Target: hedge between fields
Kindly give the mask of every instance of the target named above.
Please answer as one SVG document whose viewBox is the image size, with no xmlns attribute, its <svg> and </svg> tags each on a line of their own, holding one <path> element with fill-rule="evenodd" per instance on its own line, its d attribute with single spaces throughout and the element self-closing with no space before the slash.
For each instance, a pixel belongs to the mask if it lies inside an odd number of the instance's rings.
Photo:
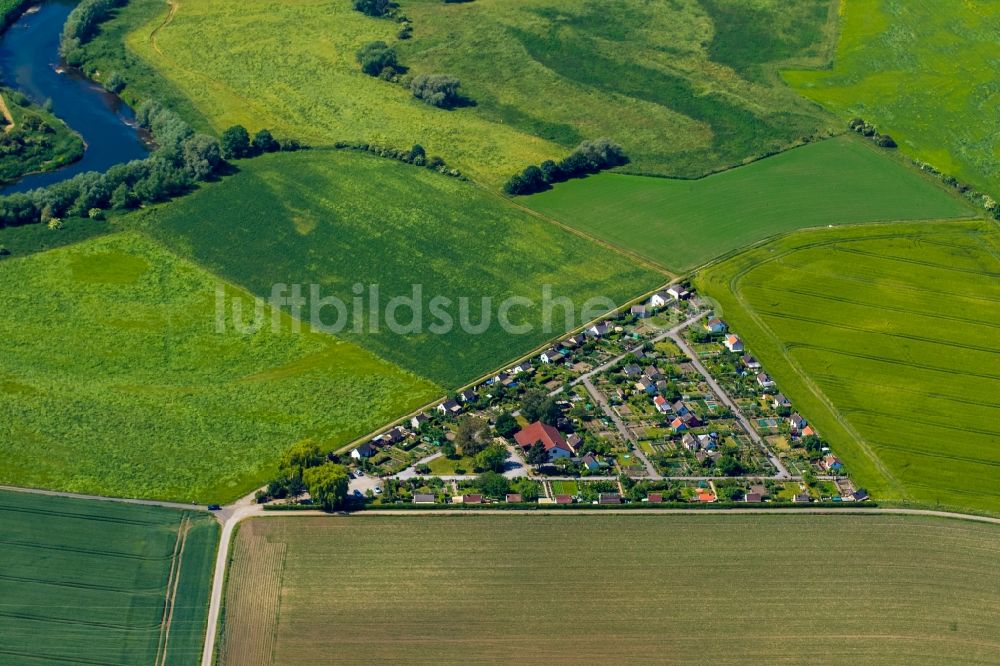
<svg viewBox="0 0 1000 666">
<path fill-rule="evenodd" d="M 679 502 L 652 504 L 644 503 L 610 504 L 603 505 L 582 503 L 565 505 L 528 503 L 510 504 L 506 503 L 488 504 L 415 504 L 411 503 L 358 507 L 350 507 L 330 512 L 331 515 L 339 513 L 362 513 L 366 511 L 380 511 L 387 510 L 404 512 L 417 510 L 456 511 L 499 510 L 530 510 L 539 511 L 588 509 L 596 511 L 613 510 L 675 510 L 679 509 L 700 510 L 738 510 L 747 508 L 760 509 L 812 509 L 879 508 L 879 503 L 867 501 L 865 502 L 830 502 L 808 503 L 777 502 L 761 503 L 727 503 L 695 504 Z M 264 511 L 289 512 L 322 510 L 318 505 L 264 505 Z"/>
</svg>

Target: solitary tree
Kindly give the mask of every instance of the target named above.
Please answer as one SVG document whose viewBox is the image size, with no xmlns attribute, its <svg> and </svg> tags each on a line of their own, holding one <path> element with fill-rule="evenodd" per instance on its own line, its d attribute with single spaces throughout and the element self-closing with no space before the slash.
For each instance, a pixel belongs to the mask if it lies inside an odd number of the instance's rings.
<svg viewBox="0 0 1000 666">
<path fill-rule="evenodd" d="M 461 448 L 463 455 L 468 456 L 474 456 L 487 447 L 489 437 L 488 428 L 488 424 L 483 419 L 468 415 L 462 419 L 459 423 L 455 439 L 456 444 Z"/>
<path fill-rule="evenodd" d="M 220 140 L 223 156 L 227 159 L 236 159 L 244 157 L 248 155 L 250 151 L 250 139 L 249 134 L 245 127 L 239 125 L 235 125 L 225 130 L 222 135 Z"/>
<path fill-rule="evenodd" d="M 478 469 L 497 472 L 502 472 L 506 461 L 509 456 L 509 452 L 505 446 L 497 445 L 492 445 L 481 451 L 476 457 L 476 466 Z"/>
<path fill-rule="evenodd" d="M 508 438 L 513 436 L 519 428 L 516 420 L 509 412 L 503 411 L 497 418 L 495 424 L 496 431 L 500 436 Z"/>
<path fill-rule="evenodd" d="M 390 0 L 353 0 L 353 5 L 354 9 L 372 17 L 379 17 L 387 15 L 392 7 Z"/>
<path fill-rule="evenodd" d="M 322 505 L 324 509 L 331 510 L 343 503 L 346 498 L 349 484 L 349 475 L 345 466 L 327 463 L 322 465 L 306 469 L 303 478 L 304 482 L 308 489 L 312 499 Z"/>
</svg>

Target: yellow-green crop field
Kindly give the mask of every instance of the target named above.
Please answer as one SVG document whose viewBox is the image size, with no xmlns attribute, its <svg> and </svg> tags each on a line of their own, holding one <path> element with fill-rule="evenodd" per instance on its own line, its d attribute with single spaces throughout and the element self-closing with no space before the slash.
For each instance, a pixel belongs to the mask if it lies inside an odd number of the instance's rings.
<svg viewBox="0 0 1000 666">
<path fill-rule="evenodd" d="M 843 457 L 857 484 L 867 486 L 876 497 L 1000 514 L 1000 326 L 1000 233 L 992 221 L 887 225 L 801 232 L 752 250 L 707 270 L 696 278 L 699 288 L 720 303 L 721 313 L 778 382 L 779 387 Z"/>
<path fill-rule="evenodd" d="M 1000 4 L 987 0 L 843 0 L 841 7 L 841 34 L 832 68 L 813 71 L 786 71 L 782 77 L 801 93 L 845 118 L 860 116 L 894 137 L 906 153 L 996 196 L 1000 195 L 1000 119 L 996 113 L 1000 75 L 996 58 L 997 35 L 1000 30 Z"/>
</svg>

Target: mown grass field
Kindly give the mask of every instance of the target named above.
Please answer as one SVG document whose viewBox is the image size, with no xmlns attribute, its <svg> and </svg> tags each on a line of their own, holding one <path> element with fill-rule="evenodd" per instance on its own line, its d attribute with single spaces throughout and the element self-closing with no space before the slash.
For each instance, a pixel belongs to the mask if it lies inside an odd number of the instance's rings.
<svg viewBox="0 0 1000 666">
<path fill-rule="evenodd" d="M 4 527 L 0 542 L 0 661 L 6 664 L 71 663 L 149 666 L 154 663 L 179 666 L 197 663 L 203 644 L 211 580 L 219 533 L 218 525 L 208 514 L 103 502 L 84 501 L 0 491 L 0 518 Z"/>
<path fill-rule="evenodd" d="M 893 225 L 802 232 L 739 255 L 695 278 L 699 288 L 721 304 L 721 312 L 777 381 L 780 388 L 832 444 L 859 485 L 866 485 L 876 497 L 1000 514 L 1000 347 L 1000 233 L 993 222 L 955 222 Z"/>
<path fill-rule="evenodd" d="M 466 516 L 427 517 L 259 518 L 241 524 L 235 542 L 219 664 L 247 666 L 322 662 L 337 654 L 358 662 L 459 663 L 610 663 L 664 661 L 690 663 L 843 663 L 847 654 L 854 663 L 938 664 L 956 660 L 981 664 L 994 660 L 1000 647 L 1000 578 L 995 564 L 1000 554 L 1000 531 L 992 525 L 896 516 L 568 516 Z"/>
<path fill-rule="evenodd" d="M 277 334 L 267 325 L 255 334 L 216 330 L 215 303 L 217 286 L 223 286 L 229 296 L 250 297 L 138 234 L 127 232 L 25 257 L 0 260 L 0 282 L 8 286 L 0 296 L 0 336 L 4 341 L 0 372 L 0 483 L 98 494 L 210 502 L 232 500 L 269 479 L 281 452 L 302 437 L 314 437 L 333 449 L 440 395 L 440 389 L 352 344 L 327 336 L 292 333 L 286 321 Z"/>
<path fill-rule="evenodd" d="M 561 184 L 550 190 L 521 200 L 536 210 L 652 260 L 676 272 L 687 271 L 714 258 L 777 234 L 807 227 L 913 219 L 937 219 L 972 216 L 972 208 L 925 176 L 851 137 L 841 137 L 806 146 L 735 169 L 698 180 L 674 180 L 609 173 Z"/>
<path fill-rule="evenodd" d="M 591 297 L 603 297 L 620 304 L 667 281 L 662 274 L 638 266 L 631 259 L 525 213 L 469 183 L 388 159 L 350 152 L 310 151 L 304 153 L 271 155 L 239 163 L 240 173 L 163 208 L 148 224 L 149 233 L 218 274 L 264 297 L 271 296 L 273 283 L 300 284 L 306 296 L 315 283 L 321 297 L 336 296 L 345 301 L 352 322 L 354 284 L 364 285 L 362 316 L 377 311 L 380 322 L 375 332 L 368 316 L 359 332 L 350 324 L 339 335 L 447 388 L 456 387 L 525 353 L 566 329 L 563 309 L 554 310 L 552 329 L 546 333 L 541 303 L 543 285 L 550 285 L 553 297 L 569 297 L 577 311 L 577 326 L 584 306 Z M 391 298 L 412 297 L 414 284 L 422 289 L 423 314 L 418 333 L 391 331 L 385 312 Z M 506 332 L 498 322 L 501 303 L 510 296 L 531 299 L 534 306 L 519 305 L 508 312 L 512 323 L 532 327 L 527 333 Z M 446 297 L 453 326 L 441 332 L 431 326 L 442 321 L 429 304 L 433 297 Z M 462 323 L 461 300 L 468 299 L 466 320 L 470 325 L 484 322 L 482 298 L 492 299 L 485 316 L 489 326 L 480 333 Z M 338 313 L 330 307 L 320 315 L 324 324 L 333 325 Z M 395 321 L 411 324 L 410 310 L 401 309 Z M 379 302 L 375 308 L 368 287 L 378 284 Z M 305 303 L 302 321 L 311 322 L 312 302 Z M 589 316 L 597 317 L 607 308 L 606 304 Z"/>
<path fill-rule="evenodd" d="M 403 0 L 400 11 L 413 21 L 413 39 L 399 41 L 397 21 L 373 19 L 352 10 L 348 0 L 290 0 L 251 6 L 237 0 L 176 3 L 173 14 L 161 0 L 135 0 L 88 50 L 97 71 L 123 70 L 133 78 L 129 95 L 187 97 L 178 110 L 193 108 L 218 131 L 235 122 L 320 144 L 340 140 L 374 141 L 402 147 L 417 142 L 492 187 L 530 163 L 563 156 L 582 139 L 609 135 L 623 144 L 634 161 L 631 169 L 659 174 L 699 175 L 796 143 L 801 137 L 839 131 L 823 111 L 786 87 L 774 73 L 777 65 L 818 66 L 828 63 L 835 25 L 832 0 L 806 0 L 791 6 L 781 1 L 650 3 L 639 0 L 590 1 L 540 0 L 513 4 L 499 0 L 446 4 L 432 0 Z M 404 87 L 362 75 L 354 59 L 355 50 L 372 39 L 398 45 L 401 61 L 414 74 L 443 72 L 458 76 L 474 106 L 444 112 L 415 101 Z M 125 50 L 115 44 L 124 36 Z"/>
<path fill-rule="evenodd" d="M 859 115 L 893 136 L 907 153 L 997 196 L 1000 192 L 1000 119 L 995 112 L 999 77 L 996 61 L 996 44 L 1000 23 L 1000 4 L 986 0 L 941 3 L 935 0 L 845 0 L 842 4 L 842 29 L 832 70 L 784 72 L 783 77 L 802 94 L 817 101 L 846 119 Z"/>
</svg>

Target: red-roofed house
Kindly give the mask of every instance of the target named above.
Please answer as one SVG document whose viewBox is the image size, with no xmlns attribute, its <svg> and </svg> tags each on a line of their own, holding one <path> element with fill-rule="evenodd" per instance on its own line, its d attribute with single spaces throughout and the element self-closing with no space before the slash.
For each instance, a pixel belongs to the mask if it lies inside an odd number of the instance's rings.
<svg viewBox="0 0 1000 666">
<path fill-rule="evenodd" d="M 567 458 L 572 456 L 573 450 L 555 427 L 539 422 L 534 422 L 515 434 L 515 441 L 526 451 L 538 443 L 542 444 L 550 460 L 562 457 Z"/>
</svg>

